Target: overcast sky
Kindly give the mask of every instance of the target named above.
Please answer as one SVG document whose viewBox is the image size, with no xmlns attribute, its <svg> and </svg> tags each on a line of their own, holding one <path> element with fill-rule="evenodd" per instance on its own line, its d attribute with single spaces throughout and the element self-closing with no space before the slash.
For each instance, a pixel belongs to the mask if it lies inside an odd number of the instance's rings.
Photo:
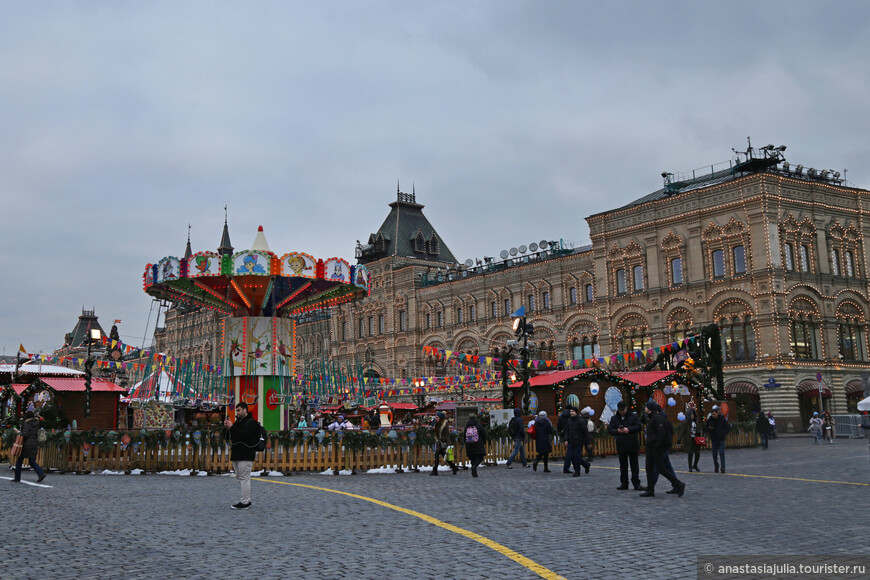
<svg viewBox="0 0 870 580">
<path fill-rule="evenodd" d="M 154 318 L 140 279 L 146 263 L 183 253 L 189 224 L 194 252 L 218 247 L 226 203 L 232 241 L 237 250 L 249 247 L 260 224 L 274 252 L 304 251 L 321 258 L 339 256 L 353 261 L 355 243 L 378 229 L 395 198 L 397 179 L 408 193 L 413 184 L 424 211 L 459 260 L 497 254 L 502 249 L 548 238 L 588 243 L 586 216 L 620 206 L 661 187 L 661 171 L 684 172 L 726 160 L 752 136 L 754 145 L 786 144 L 789 162 L 843 171 L 857 187 L 869 187 L 870 4 L 863 2 L 516 2 L 349 2 L 194 2 L 0 1 L 0 242 L 0 348 L 13 355 L 22 342 L 30 352 L 59 348 L 84 306 L 95 310 L 106 330 L 119 318 L 122 337 L 131 344 L 150 344 Z"/>
</svg>

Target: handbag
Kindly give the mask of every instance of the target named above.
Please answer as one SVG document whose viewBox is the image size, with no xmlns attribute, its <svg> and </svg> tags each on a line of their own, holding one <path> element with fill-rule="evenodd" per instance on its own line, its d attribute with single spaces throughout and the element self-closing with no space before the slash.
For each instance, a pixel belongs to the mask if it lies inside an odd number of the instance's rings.
<svg viewBox="0 0 870 580">
<path fill-rule="evenodd" d="M 40 444 L 44 444 L 47 440 L 47 434 L 45 430 L 46 429 L 40 428 L 39 433 L 38 431 L 37 442 Z"/>
<path fill-rule="evenodd" d="M 697 446 L 702 447 L 706 446 L 707 441 L 705 436 L 694 436 L 694 441 Z"/>
<path fill-rule="evenodd" d="M 536 427 L 534 423 L 528 427 L 527 432 L 527 433 L 533 437 L 537 436 L 536 435 Z"/>
<path fill-rule="evenodd" d="M 446 460 L 451 462 L 455 460 L 454 457 L 454 445 L 453 447 L 452 445 L 447 448 L 446 453 Z"/>
<path fill-rule="evenodd" d="M 16 458 L 22 453 L 24 439 L 23 434 L 19 433 L 15 440 L 10 452 L 10 458 Z"/>
</svg>

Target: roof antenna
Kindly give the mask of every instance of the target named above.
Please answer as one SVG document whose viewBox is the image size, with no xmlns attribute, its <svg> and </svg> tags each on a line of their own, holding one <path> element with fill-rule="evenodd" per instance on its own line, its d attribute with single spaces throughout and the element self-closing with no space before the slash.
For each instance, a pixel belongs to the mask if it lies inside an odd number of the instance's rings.
<svg viewBox="0 0 870 580">
<path fill-rule="evenodd" d="M 226 203 L 224 207 L 225 213 L 225 224 L 227 224 L 227 207 Z"/>
<path fill-rule="evenodd" d="M 401 193 L 400 190 L 399 180 L 397 178 L 397 194 L 400 193 Z"/>
</svg>

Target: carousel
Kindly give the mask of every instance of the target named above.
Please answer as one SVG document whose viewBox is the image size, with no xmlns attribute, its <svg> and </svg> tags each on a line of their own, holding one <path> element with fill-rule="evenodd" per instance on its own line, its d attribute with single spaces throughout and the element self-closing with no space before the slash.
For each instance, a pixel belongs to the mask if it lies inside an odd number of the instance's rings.
<svg viewBox="0 0 870 580">
<path fill-rule="evenodd" d="M 166 257 L 147 265 L 143 276 L 144 292 L 156 298 L 180 306 L 192 306 L 211 310 L 227 315 L 222 319 L 220 388 L 214 393 L 213 402 L 226 407 L 231 416 L 235 402 L 245 402 L 253 415 L 268 431 L 288 428 L 290 408 L 296 395 L 292 390 L 296 362 L 295 347 L 295 316 L 364 298 L 370 294 L 370 272 L 362 265 L 351 265 L 341 258 L 318 259 L 304 252 L 291 252 L 279 255 L 270 251 L 261 225 L 251 249 L 234 253 L 198 252 L 186 258 Z"/>
</svg>

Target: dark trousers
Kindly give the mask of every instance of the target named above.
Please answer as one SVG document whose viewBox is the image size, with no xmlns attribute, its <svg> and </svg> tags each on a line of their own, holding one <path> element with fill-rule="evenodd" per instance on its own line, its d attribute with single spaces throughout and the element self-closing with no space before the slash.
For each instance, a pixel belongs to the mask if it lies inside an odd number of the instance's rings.
<svg viewBox="0 0 870 580">
<path fill-rule="evenodd" d="M 666 449 L 663 452 L 663 462 L 667 469 L 675 474 L 675 469 L 674 469 L 670 460 L 670 451 Z M 659 472 L 658 467 L 654 466 L 653 472 L 654 474 L 652 485 L 655 486 L 659 476 Z"/>
<path fill-rule="evenodd" d="M 687 449 L 688 466 L 691 470 L 693 468 L 697 469 L 699 458 L 700 460 L 700 447 L 696 445 L 690 445 Z"/>
<path fill-rule="evenodd" d="M 621 485 L 627 487 L 629 482 L 628 469 L 630 465 L 631 471 L 631 480 L 633 487 L 640 487 L 639 471 L 638 452 L 636 451 L 632 451 L 630 452 L 619 452 L 620 478 Z"/>
<path fill-rule="evenodd" d="M 544 465 L 544 469 L 548 471 L 548 461 L 549 453 L 546 454 L 542 453 L 538 453 L 536 458 L 534 462 L 535 466 L 537 466 L 538 462 L 542 460 Z"/>
<path fill-rule="evenodd" d="M 485 455 L 483 454 L 477 454 L 473 455 L 468 455 L 471 464 L 471 468 L 472 474 L 477 474 L 477 467 L 483 462 Z"/>
<path fill-rule="evenodd" d="M 575 473 L 580 473 L 580 466 L 586 467 L 590 465 L 588 461 L 584 460 L 582 454 L 583 446 L 579 444 L 575 444 L 567 443 L 567 455 L 573 466 Z"/>
<path fill-rule="evenodd" d="M 507 464 L 509 467 L 519 454 L 521 462 L 524 467 L 527 465 L 524 447 L 524 441 L 515 439 L 514 442 L 514 448 L 512 453 L 507 460 Z"/>
<path fill-rule="evenodd" d="M 725 439 L 720 440 L 711 440 L 712 455 L 715 468 L 718 470 L 721 461 L 721 468 L 725 470 Z"/>
<path fill-rule="evenodd" d="M 22 452 L 18 457 L 16 461 L 14 479 L 20 481 L 24 458 L 28 459 L 30 465 L 34 470 L 38 477 L 43 477 L 44 472 L 37 462 L 35 453 L 26 457 Z"/>
<path fill-rule="evenodd" d="M 759 432 L 761 446 L 763 449 L 767 449 L 768 445 L 768 433 L 762 432 L 760 434 Z"/>
<path fill-rule="evenodd" d="M 446 456 L 447 451 L 446 447 L 438 446 L 436 449 L 433 468 L 433 472 L 437 472 L 439 466 L 441 456 Z M 445 459 L 445 464 L 454 470 L 456 469 L 454 463 Z"/>
<path fill-rule="evenodd" d="M 647 488 L 649 492 L 654 492 L 654 488 L 659 475 L 670 481 L 673 487 L 678 487 L 682 484 L 678 479 L 670 466 L 669 458 L 666 462 L 666 457 L 665 450 L 660 448 L 652 449 L 646 449 L 645 467 L 647 478 Z"/>
</svg>

